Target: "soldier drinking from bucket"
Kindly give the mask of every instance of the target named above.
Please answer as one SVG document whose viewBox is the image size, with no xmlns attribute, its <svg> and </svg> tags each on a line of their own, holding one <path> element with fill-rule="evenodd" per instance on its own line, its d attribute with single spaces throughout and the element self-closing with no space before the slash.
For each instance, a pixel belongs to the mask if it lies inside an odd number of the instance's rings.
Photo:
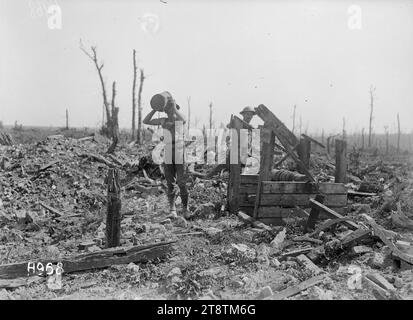
<svg viewBox="0 0 413 320">
<path fill-rule="evenodd" d="M 172 95 L 167 91 L 154 95 L 151 99 L 150 104 L 153 110 L 144 118 L 143 123 L 147 125 L 162 126 L 164 132 L 165 154 L 164 172 L 167 183 L 167 192 L 170 216 L 173 218 L 177 217 L 176 207 L 175 203 L 178 193 L 178 187 L 180 194 L 184 218 L 189 218 L 188 205 L 188 192 L 186 186 L 186 177 L 184 161 L 184 148 L 182 132 L 179 132 L 186 120 L 179 110 L 180 108 L 175 102 Z M 157 111 L 166 113 L 167 117 L 152 119 L 154 115 Z"/>
</svg>

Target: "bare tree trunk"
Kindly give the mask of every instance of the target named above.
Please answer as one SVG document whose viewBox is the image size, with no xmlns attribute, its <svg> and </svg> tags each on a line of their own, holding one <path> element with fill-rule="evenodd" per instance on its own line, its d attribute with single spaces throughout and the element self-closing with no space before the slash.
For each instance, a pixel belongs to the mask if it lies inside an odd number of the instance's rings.
<svg viewBox="0 0 413 320">
<path fill-rule="evenodd" d="M 384 127 L 385 131 L 386 145 L 386 155 L 388 155 L 389 149 L 389 134 L 388 127 L 386 126 Z"/>
<path fill-rule="evenodd" d="M 132 95 L 132 141 L 136 140 L 135 139 L 135 130 L 136 110 L 136 83 L 137 75 L 136 56 L 136 51 L 134 48 L 133 53 L 133 76 Z"/>
<path fill-rule="evenodd" d="M 212 101 L 209 106 L 210 110 L 209 119 L 209 129 L 212 129 L 212 117 L 213 113 L 212 108 Z"/>
<path fill-rule="evenodd" d="M 400 122 L 399 113 L 397 113 L 398 130 L 397 146 L 397 152 L 399 155 L 400 151 L 400 135 L 401 137 Z"/>
<path fill-rule="evenodd" d="M 191 108 L 190 103 L 191 101 L 191 97 L 189 97 L 187 98 L 188 108 L 188 117 L 187 122 L 188 120 L 187 127 L 188 133 L 190 129 L 191 111 Z"/>
<path fill-rule="evenodd" d="M 362 136 L 362 144 L 361 149 L 364 150 L 365 143 L 364 140 L 364 128 L 362 128 L 362 134 L 361 132 Z"/>
<path fill-rule="evenodd" d="M 374 99 L 374 94 L 375 88 L 371 87 L 370 90 L 370 110 L 369 127 L 369 131 L 368 146 L 371 147 L 372 139 L 371 140 L 372 134 L 372 125 L 373 117 Z"/>
<path fill-rule="evenodd" d="M 296 109 L 296 105 L 294 105 L 293 112 L 293 120 L 292 133 L 295 134 L 295 123 Z"/>
<path fill-rule="evenodd" d="M 70 129 L 69 128 L 68 112 L 68 109 L 66 109 L 66 130 Z"/>
<path fill-rule="evenodd" d="M 137 140 L 138 144 L 141 144 L 142 123 L 142 113 L 141 94 L 142 94 L 144 79 L 145 81 L 144 70 L 142 69 L 140 69 L 140 82 L 138 96 L 138 131 L 137 135 L 138 139 Z"/>
<path fill-rule="evenodd" d="M 116 87 L 116 82 L 114 81 L 112 85 L 112 96 L 111 109 L 112 115 L 111 117 L 109 129 L 111 133 L 112 139 L 112 143 L 107 152 L 108 153 L 110 154 L 114 152 L 118 142 L 119 131 L 118 120 L 118 116 L 119 108 L 115 107 Z"/>
<path fill-rule="evenodd" d="M 345 140 L 346 140 L 346 132 L 345 128 L 346 122 L 345 124 L 345 119 L 343 116 L 343 122 L 342 135 L 342 139 Z"/>
<path fill-rule="evenodd" d="M 324 143 L 324 129 L 322 129 L 321 137 L 321 141 L 323 145 Z"/>
<path fill-rule="evenodd" d="M 107 127 L 109 127 L 110 123 L 111 116 L 106 91 L 105 83 L 103 79 L 102 70 L 104 66 L 104 63 L 99 63 L 98 60 L 97 55 L 96 46 L 91 46 L 91 49 L 92 53 L 89 53 L 83 46 L 81 42 L 80 43 L 80 48 L 94 63 L 97 70 L 100 81 L 102 87 L 102 91 L 103 101 L 105 107 L 107 120 Z M 110 130 L 103 130 L 103 131 L 106 135 L 110 135 Z"/>
</svg>

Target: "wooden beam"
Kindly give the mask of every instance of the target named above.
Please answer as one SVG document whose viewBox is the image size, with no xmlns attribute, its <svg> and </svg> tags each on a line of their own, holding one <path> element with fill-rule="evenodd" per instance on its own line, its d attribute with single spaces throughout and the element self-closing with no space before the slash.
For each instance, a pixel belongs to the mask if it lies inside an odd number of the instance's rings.
<svg viewBox="0 0 413 320">
<path fill-rule="evenodd" d="M 266 194 L 261 194 L 260 201 L 260 206 L 288 206 L 293 207 L 297 205 L 300 206 L 311 207 L 311 203 L 310 200 L 318 194 Z M 337 194 L 330 194 L 326 196 L 325 203 L 327 206 L 338 207 L 342 207 L 347 205 L 347 197 L 345 194 L 341 195 Z M 248 194 L 240 194 L 239 199 L 239 206 L 255 206 L 257 196 Z"/>
<path fill-rule="evenodd" d="M 258 213 L 258 209 L 260 204 L 261 198 L 261 194 L 262 182 L 270 179 L 271 171 L 273 162 L 275 141 L 275 135 L 273 131 L 265 127 L 262 131 L 263 135 L 268 135 L 268 137 L 262 139 L 263 143 L 260 165 L 260 172 L 258 181 L 257 185 L 256 196 L 254 207 L 254 212 L 253 216 L 256 220 Z"/>
<path fill-rule="evenodd" d="M 107 196 L 108 200 L 107 205 L 106 232 L 106 245 L 108 248 L 113 247 L 117 247 L 120 243 L 121 221 L 121 204 L 120 193 L 119 174 L 117 169 L 110 168 L 108 171 L 108 179 Z"/>
<path fill-rule="evenodd" d="M 313 199 L 310 199 L 310 203 L 315 206 L 319 207 L 323 212 L 327 213 L 330 217 L 334 219 L 337 218 L 344 218 L 343 216 L 331 209 L 319 202 Z M 353 222 L 349 221 L 344 221 L 343 223 L 351 229 L 355 229 L 354 230 L 359 228 L 359 225 Z"/>
<path fill-rule="evenodd" d="M 250 224 L 255 227 L 264 229 L 265 230 L 270 231 L 273 229 L 262 222 L 256 220 L 245 213 L 241 211 L 238 212 L 238 217 L 244 222 Z"/>
<path fill-rule="evenodd" d="M 257 114 L 264 122 L 268 127 L 270 125 L 278 139 L 287 152 L 293 159 L 297 164 L 300 169 L 309 179 L 310 181 L 315 182 L 314 178 L 302 162 L 294 152 L 292 147 L 297 145 L 299 142 L 293 133 L 286 128 L 286 127 L 268 108 L 261 104 L 255 110 Z"/>
<path fill-rule="evenodd" d="M 261 190 L 262 193 L 277 194 L 296 194 L 300 193 L 307 194 L 314 194 L 318 191 L 324 194 L 347 194 L 347 190 L 344 184 L 328 183 L 319 183 L 318 185 L 304 182 L 282 181 L 264 181 L 263 186 Z M 241 193 L 255 193 L 257 185 L 258 176 L 251 176 L 247 177 L 246 175 L 241 175 L 241 185 L 239 191 Z M 244 183 L 246 179 L 249 183 Z"/>
<path fill-rule="evenodd" d="M 311 206 L 310 216 L 309 217 L 306 224 L 305 228 L 305 232 L 309 232 L 307 231 L 311 229 L 314 229 L 316 221 L 317 221 L 319 216 L 320 210 L 320 208 L 316 206 Z M 325 196 L 320 194 L 318 194 L 314 199 L 320 203 L 324 203 L 325 199 Z"/>
<path fill-rule="evenodd" d="M 239 143 L 240 129 L 249 129 L 251 126 L 241 119 L 234 115 L 232 115 L 229 127 L 234 130 L 231 131 L 231 147 L 230 152 L 230 172 L 228 190 L 228 205 L 231 213 L 235 214 L 238 210 L 239 204 L 239 190 L 240 184 L 241 166 L 239 150 Z"/>
<path fill-rule="evenodd" d="M 347 144 L 345 140 L 337 139 L 336 138 L 335 145 L 336 164 L 335 167 L 336 167 L 335 174 L 335 182 L 338 183 L 346 183 L 347 179 L 347 161 L 346 154 Z"/>
<path fill-rule="evenodd" d="M 327 278 L 327 274 L 322 274 L 313 277 L 300 283 L 297 285 L 288 288 L 277 293 L 265 299 L 270 300 L 281 300 L 295 295 L 323 281 Z"/>
<path fill-rule="evenodd" d="M 48 262 L 55 265 L 60 261 L 63 265 L 63 273 L 67 273 L 107 267 L 112 265 L 125 264 L 133 262 L 146 262 L 166 255 L 172 248 L 173 241 L 125 248 L 120 247 L 105 249 L 100 251 L 78 255 L 57 260 L 49 260 L 39 259 L 36 263 L 41 262 L 45 268 Z M 24 262 L 0 265 L 0 279 L 12 279 L 22 277 L 45 275 L 45 272 L 28 272 L 28 261 Z"/>
<path fill-rule="evenodd" d="M 323 144 L 311 137 L 305 134 L 301 134 L 301 136 L 306 138 L 310 140 L 310 141 L 323 148 L 326 148 L 324 144 Z"/>
</svg>

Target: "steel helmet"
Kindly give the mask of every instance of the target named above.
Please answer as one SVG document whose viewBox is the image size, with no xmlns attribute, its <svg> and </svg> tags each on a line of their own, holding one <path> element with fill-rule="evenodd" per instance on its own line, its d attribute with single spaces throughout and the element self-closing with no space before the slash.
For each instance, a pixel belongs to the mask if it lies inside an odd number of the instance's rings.
<svg viewBox="0 0 413 320">
<path fill-rule="evenodd" d="M 247 112 L 251 112 L 255 114 L 255 110 L 251 107 L 250 106 L 246 106 L 240 113 L 242 116 L 242 114 Z"/>
</svg>

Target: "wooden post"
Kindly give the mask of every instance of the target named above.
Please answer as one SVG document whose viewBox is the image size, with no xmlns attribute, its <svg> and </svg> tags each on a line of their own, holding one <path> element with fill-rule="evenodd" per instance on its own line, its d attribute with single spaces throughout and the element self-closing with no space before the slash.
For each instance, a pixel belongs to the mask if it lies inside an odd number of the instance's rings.
<svg viewBox="0 0 413 320">
<path fill-rule="evenodd" d="M 107 193 L 108 202 L 107 207 L 106 230 L 106 248 L 115 247 L 120 246 L 121 217 L 121 204 L 120 193 L 119 174 L 117 169 L 110 168 L 108 171 L 107 182 L 108 186 Z"/>
<path fill-rule="evenodd" d="M 275 142 L 275 133 L 271 128 L 264 126 L 263 130 L 260 131 L 263 133 L 261 140 L 263 142 L 262 147 L 262 152 L 260 162 L 260 172 L 257 187 L 256 197 L 254 207 L 253 217 L 257 220 L 258 215 L 258 211 L 261 199 L 261 193 L 263 180 L 264 181 L 270 180 L 271 171 L 273 163 Z"/>
<path fill-rule="evenodd" d="M 336 138 L 335 142 L 336 165 L 335 178 L 335 182 L 338 183 L 346 183 L 347 168 L 347 164 L 346 151 L 347 144 L 345 140 L 337 139 Z"/>
<path fill-rule="evenodd" d="M 310 215 L 305 226 L 305 232 L 307 232 L 315 228 L 315 224 L 319 216 L 320 211 L 319 207 L 312 205 L 311 204 L 311 208 Z M 321 203 L 324 203 L 325 197 L 325 196 L 321 194 L 317 194 L 315 197 L 315 200 Z"/>
<path fill-rule="evenodd" d="M 301 137 L 303 138 L 300 138 L 300 144 L 298 150 L 298 155 L 300 159 L 303 163 L 305 167 L 305 168 L 309 169 L 310 162 L 311 144 L 311 140 L 305 137 Z M 299 172 L 304 174 L 303 170 L 299 168 Z"/>
</svg>

